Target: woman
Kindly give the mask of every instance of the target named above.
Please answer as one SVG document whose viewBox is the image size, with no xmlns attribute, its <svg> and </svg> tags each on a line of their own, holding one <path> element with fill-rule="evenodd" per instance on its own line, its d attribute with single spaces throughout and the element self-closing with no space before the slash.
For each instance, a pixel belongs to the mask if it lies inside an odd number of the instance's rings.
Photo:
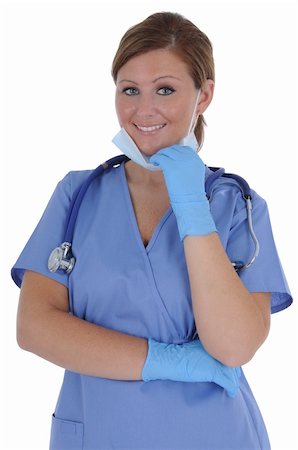
<svg viewBox="0 0 298 450">
<path fill-rule="evenodd" d="M 211 42 L 197 27 L 176 13 L 157 13 L 129 29 L 122 39 L 114 59 L 112 72 L 116 87 L 116 108 L 121 130 L 114 142 L 132 157 L 93 180 L 85 194 L 76 222 L 72 248 L 76 261 L 73 271 L 68 275 L 63 270 L 49 271 L 48 257 L 52 249 L 63 241 L 69 207 L 73 194 L 89 175 L 90 171 L 70 172 L 58 185 L 37 227 L 12 270 L 13 279 L 21 288 L 18 316 L 18 342 L 21 347 L 65 368 L 65 377 L 52 421 L 51 449 L 270 449 L 270 444 L 260 412 L 240 366 L 248 362 L 266 339 L 270 325 L 270 314 L 288 307 L 292 301 L 274 245 L 266 203 L 253 191 L 252 196 L 254 229 L 260 243 L 259 255 L 249 268 L 236 272 L 230 261 L 248 261 L 254 251 L 254 245 L 248 231 L 246 208 L 237 182 L 219 177 L 213 184 L 209 207 L 204 184 L 212 174 L 199 157 L 194 145 L 202 146 L 204 113 L 213 98 L 214 72 Z"/>
</svg>

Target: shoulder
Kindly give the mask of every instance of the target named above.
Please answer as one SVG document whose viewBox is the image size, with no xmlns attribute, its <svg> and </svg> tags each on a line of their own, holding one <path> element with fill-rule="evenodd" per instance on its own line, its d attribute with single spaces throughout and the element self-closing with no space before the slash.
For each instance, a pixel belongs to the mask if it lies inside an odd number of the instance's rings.
<svg viewBox="0 0 298 450">
<path fill-rule="evenodd" d="M 242 188 L 238 181 L 234 178 L 220 176 L 212 182 L 209 192 L 210 209 L 213 216 L 219 229 L 225 232 L 234 228 L 247 221 L 248 213 L 247 207 L 251 207 L 254 222 L 268 217 L 268 210 L 266 200 L 255 190 L 250 188 L 251 200 L 250 206 L 244 197 Z M 207 168 L 206 177 L 210 176 L 211 171 Z M 251 187 L 251 180 L 245 179 L 246 183 Z M 236 175 L 239 176 L 243 178 L 241 174 Z"/>
<path fill-rule="evenodd" d="M 57 187 L 57 188 L 66 192 L 71 196 L 77 189 L 80 185 L 81 186 L 88 177 L 92 171 L 93 170 L 78 170 L 76 171 L 70 171 L 58 182 Z"/>
<path fill-rule="evenodd" d="M 241 182 L 239 182 L 239 178 L 243 180 L 247 184 L 250 189 L 251 201 L 255 207 L 261 207 L 266 208 L 266 200 L 255 190 L 251 188 L 251 182 L 249 179 L 245 179 L 241 174 L 225 174 L 225 176 L 221 176 L 215 179 L 211 184 L 209 191 L 210 201 L 220 201 L 221 203 L 225 203 L 234 204 L 236 213 L 246 207 L 246 203 L 244 197 L 243 186 Z M 206 170 L 206 180 L 211 177 L 213 172 L 207 167 Z"/>
</svg>

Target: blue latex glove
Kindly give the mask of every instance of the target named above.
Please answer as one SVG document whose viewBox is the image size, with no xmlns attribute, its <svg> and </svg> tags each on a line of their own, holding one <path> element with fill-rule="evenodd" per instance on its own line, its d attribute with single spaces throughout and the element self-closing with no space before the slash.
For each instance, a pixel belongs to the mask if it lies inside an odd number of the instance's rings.
<svg viewBox="0 0 298 450">
<path fill-rule="evenodd" d="M 232 368 L 224 365 L 207 353 L 198 339 L 182 344 L 172 344 L 160 343 L 149 337 L 148 342 L 148 354 L 142 372 L 142 377 L 143 381 L 161 380 L 167 380 L 187 382 L 213 382 L 225 389 L 227 393 L 230 397 L 235 397 L 239 389 L 239 378 L 241 374 L 240 368 Z"/>
<path fill-rule="evenodd" d="M 181 241 L 183 240 L 186 235 L 206 235 L 217 230 L 210 212 L 209 203 L 206 197 L 205 188 L 205 166 L 198 154 L 191 147 L 178 145 L 173 146 L 162 149 L 149 158 L 150 163 L 161 167 L 163 171 L 171 205 L 177 220 L 177 223 Z"/>
</svg>

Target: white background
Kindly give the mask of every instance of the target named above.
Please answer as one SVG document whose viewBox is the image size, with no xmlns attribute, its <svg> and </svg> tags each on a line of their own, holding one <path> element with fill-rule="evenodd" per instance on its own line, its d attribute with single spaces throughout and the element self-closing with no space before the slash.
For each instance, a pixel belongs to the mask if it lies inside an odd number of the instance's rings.
<svg viewBox="0 0 298 450">
<path fill-rule="evenodd" d="M 297 220 L 296 216 L 297 200 L 297 59 L 297 10 L 293 1 L 211 1 L 163 1 L 121 1 L 44 1 L 1 1 L 1 145 L 1 304 L 1 389 L 1 431 L 0 447 L 4 449 L 48 449 L 51 414 L 54 410 L 64 370 L 18 348 L 15 339 L 15 321 L 19 291 L 10 278 L 9 271 L 34 228 L 56 184 L 69 170 L 93 168 L 105 160 L 120 153 L 110 141 L 119 128 L 114 109 L 114 87 L 110 72 L 112 60 L 121 36 L 128 28 L 156 11 L 168 10 L 182 13 L 206 33 L 213 43 L 216 68 L 216 88 L 214 100 L 205 115 L 208 125 L 201 156 L 208 165 L 221 166 L 246 178 L 254 189 L 267 200 L 278 251 L 294 297 L 297 297 Z M 273 316 L 269 338 L 246 367 L 245 371 L 266 422 L 273 450 L 292 450 L 298 447 L 296 432 L 298 422 L 297 411 L 297 307 L 295 303 L 290 308 Z"/>
</svg>

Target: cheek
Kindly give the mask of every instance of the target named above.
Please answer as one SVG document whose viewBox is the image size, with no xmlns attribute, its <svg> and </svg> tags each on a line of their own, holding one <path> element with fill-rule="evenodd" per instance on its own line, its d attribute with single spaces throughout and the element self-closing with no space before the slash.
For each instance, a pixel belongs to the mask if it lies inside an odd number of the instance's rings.
<svg viewBox="0 0 298 450">
<path fill-rule="evenodd" d="M 172 123 L 176 126 L 182 126 L 182 127 L 190 120 L 192 112 L 188 105 L 186 105 L 182 102 L 176 102 L 172 104 L 172 105 L 168 103 L 166 106 L 162 107 L 159 108 L 160 113 Z"/>
<path fill-rule="evenodd" d="M 135 108 L 134 107 L 131 103 L 129 105 L 125 99 L 116 99 L 115 105 L 118 118 L 119 122 L 122 123 L 129 120 L 134 113 Z"/>
<path fill-rule="evenodd" d="M 184 131 L 188 130 L 191 124 L 193 119 L 194 108 L 191 104 L 191 106 L 188 104 L 183 106 L 183 109 L 181 106 L 180 119 L 180 124 L 181 128 L 185 129 Z M 182 111 L 182 115 L 181 113 Z"/>
</svg>

